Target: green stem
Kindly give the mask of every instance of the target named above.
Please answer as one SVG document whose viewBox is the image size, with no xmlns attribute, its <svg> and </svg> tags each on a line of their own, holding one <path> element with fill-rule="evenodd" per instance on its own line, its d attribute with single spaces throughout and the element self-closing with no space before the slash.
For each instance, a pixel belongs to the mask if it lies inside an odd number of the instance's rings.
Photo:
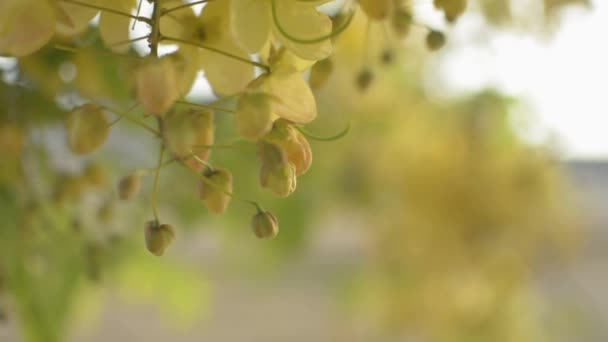
<svg viewBox="0 0 608 342">
<path fill-rule="evenodd" d="M 272 15 L 274 23 L 280 33 L 290 40 L 297 43 L 304 44 L 314 44 L 319 43 L 332 38 L 340 34 L 349 27 L 353 19 L 356 12 L 355 10 L 352 10 L 344 24 L 326 35 L 314 38 L 303 38 L 295 37 L 286 31 L 282 25 L 279 20 L 277 11 L 276 6 L 276 0 L 272 0 L 271 4 L 272 8 Z"/>
<path fill-rule="evenodd" d="M 161 40 L 166 40 L 184 44 L 208 50 L 225 56 L 257 67 L 264 69 L 266 73 L 270 72 L 270 68 L 268 65 L 237 56 L 221 50 L 210 46 L 199 44 L 178 38 L 165 36 L 161 36 Z"/>
<path fill-rule="evenodd" d="M 136 118 L 132 117 L 128 112 L 122 112 L 106 107 L 104 107 L 104 108 L 117 114 L 121 117 L 123 117 L 132 122 L 149 131 L 158 137 L 161 137 L 161 132 L 151 127 L 145 123 Z M 116 120 L 116 121 L 111 124 L 113 124 L 119 120 Z"/>
<path fill-rule="evenodd" d="M 155 173 L 154 184 L 153 182 L 152 203 L 152 208 L 154 217 L 157 222 L 159 222 L 158 205 L 158 188 L 161 166 L 162 168 L 162 161 L 164 153 L 164 146 L 162 142 L 160 144 L 160 149 L 158 161 Z"/>
<path fill-rule="evenodd" d="M 145 35 L 147 36 L 144 36 L 132 39 L 125 40 L 114 43 L 105 46 L 109 47 L 120 46 L 118 45 L 128 44 L 147 39 L 151 36 L 149 35 Z"/>
<path fill-rule="evenodd" d="M 75 0 L 58 0 L 63 2 L 90 8 L 95 9 L 101 11 L 107 12 L 122 16 L 127 17 L 150 24 L 151 24 L 150 18 L 143 17 L 134 15 L 120 11 L 110 8 L 95 5 Z"/>
<path fill-rule="evenodd" d="M 176 101 L 177 104 L 179 104 L 197 107 L 218 111 L 230 113 L 235 113 L 235 111 L 230 109 L 226 109 L 219 107 L 211 105 L 205 104 L 200 104 L 183 101 L 179 100 L 181 101 Z"/>
<path fill-rule="evenodd" d="M 306 137 L 312 140 L 321 141 L 334 141 L 339 139 L 345 136 L 349 133 L 351 126 L 350 122 L 343 130 L 336 134 L 332 136 L 328 137 L 319 137 L 312 134 L 301 127 L 295 126 L 294 127 L 299 131 Z"/>
</svg>

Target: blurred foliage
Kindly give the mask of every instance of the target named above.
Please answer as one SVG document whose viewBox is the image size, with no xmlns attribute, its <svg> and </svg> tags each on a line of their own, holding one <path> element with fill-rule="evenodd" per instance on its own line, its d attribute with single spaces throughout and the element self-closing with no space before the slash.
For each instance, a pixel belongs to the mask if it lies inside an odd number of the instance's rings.
<svg viewBox="0 0 608 342">
<path fill-rule="evenodd" d="M 210 162 L 232 170 L 235 192 L 256 198 L 278 216 L 282 229 L 277 239 L 255 248 L 255 257 L 262 261 L 257 272 L 285 263 L 305 250 L 316 234 L 315 227 L 334 212 L 348 213 L 366 229 L 356 232 L 364 242 L 364 260 L 343 278 L 347 315 L 352 322 L 365 321 L 350 331 L 339 331 L 345 340 L 386 341 L 418 340 L 441 341 L 546 341 L 531 279 L 535 265 L 544 254 L 566 258 L 577 248 L 577 219 L 558 161 L 548 145 L 530 146 L 513 133 L 509 112 L 515 101 L 490 90 L 462 99 L 430 101 L 420 86 L 430 28 L 402 23 L 398 32 L 380 33 L 389 21 L 370 24 L 360 11 L 347 31 L 335 39 L 335 55 L 322 59 L 312 71 L 321 115 L 307 130 L 328 136 L 352 122 L 352 130 L 345 138 L 334 142 L 311 142 L 316 158 L 310 173 L 298 179 L 298 189 L 290 199 L 277 199 L 258 185 L 256 146 L 241 140 L 229 113 L 215 112 L 215 141 L 230 148 L 214 150 Z M 88 157 L 76 157 L 67 150 L 64 128 L 65 111 L 81 105 L 85 98 L 109 108 L 127 108 L 133 96 L 133 70 L 139 57 L 132 48 L 122 56 L 111 53 L 97 26 L 87 27 L 75 37 L 56 36 L 52 43 L 6 67 L 0 85 L 0 217 L 0 295 L 22 322 L 24 335 L 31 341 L 60 341 L 68 334 L 79 296 L 102 283 L 116 284 L 125 297 L 153 302 L 179 322 L 189 324 L 208 312 L 212 293 L 208 278 L 179 258 L 157 260 L 144 253 L 143 224 L 149 215 L 148 198 L 153 197 L 151 170 L 145 170 L 141 197 L 147 202 L 119 202 L 114 189 L 117 177 L 154 164 L 158 147 L 155 135 L 120 121 L 104 148 Z M 236 228 L 212 232 L 226 237 L 226 253 L 254 243 L 248 230 L 251 206 L 239 204 L 222 219 L 211 216 L 197 197 L 198 176 L 175 164 L 164 167 L 159 189 L 161 212 L 176 223 L 179 241 L 193 229 L 216 227 Z M 490 23 L 518 26 L 509 1 L 482 0 L 468 5 L 472 10 L 480 9 Z M 544 1 L 543 11 L 550 19 L 563 5 L 587 1 Z M 382 9 L 367 1 L 366 15 L 385 21 Z M 148 125 L 156 123 L 137 108 L 130 113 Z M 238 100 L 227 99 L 222 108 L 233 108 Z M 74 43 L 81 47 L 74 51 L 59 46 Z M 337 23 L 344 19 L 341 13 L 332 18 Z"/>
</svg>

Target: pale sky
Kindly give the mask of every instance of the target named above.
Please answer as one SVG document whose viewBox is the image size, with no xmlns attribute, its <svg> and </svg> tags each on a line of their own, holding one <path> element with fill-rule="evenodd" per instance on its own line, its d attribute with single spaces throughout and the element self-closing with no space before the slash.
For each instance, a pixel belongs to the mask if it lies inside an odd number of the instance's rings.
<svg viewBox="0 0 608 342">
<path fill-rule="evenodd" d="M 489 43 L 479 44 L 475 29 L 479 27 L 481 18 L 469 15 L 450 33 L 455 41 L 442 56 L 438 56 L 431 66 L 439 70 L 432 83 L 436 85 L 437 77 L 445 86 L 441 91 L 451 90 L 455 93 L 470 92 L 490 86 L 522 99 L 526 104 L 526 110 L 515 116 L 518 128 L 524 136 L 532 141 L 541 141 L 551 134 L 557 137 L 561 150 L 566 158 L 587 159 L 608 159 L 608 0 L 596 0 L 591 10 L 573 7 L 564 12 L 560 26 L 549 38 L 505 31 L 489 35 Z M 528 124 L 526 128 L 521 127 L 522 121 Z"/>
</svg>

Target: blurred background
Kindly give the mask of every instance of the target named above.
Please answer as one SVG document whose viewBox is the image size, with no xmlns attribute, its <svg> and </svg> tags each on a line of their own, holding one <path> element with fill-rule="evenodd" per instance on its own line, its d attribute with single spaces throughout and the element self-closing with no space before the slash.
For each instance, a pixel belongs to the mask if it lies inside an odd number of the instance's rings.
<svg viewBox="0 0 608 342">
<path fill-rule="evenodd" d="M 465 13 L 455 24 L 447 24 L 430 0 L 413 1 L 417 20 L 447 33 L 447 45 L 434 53 L 425 48 L 425 28 L 415 26 L 404 40 L 387 33 L 382 23 L 371 23 L 359 12 L 350 28 L 335 41 L 334 69 L 327 83 L 315 91 L 320 115 L 308 130 L 327 137 L 351 124 L 350 134 L 334 142 L 312 141 L 314 160 L 311 171 L 299 179 L 297 191 L 287 199 L 277 199 L 259 188 L 256 154 L 238 149 L 214 151 L 211 162 L 233 170 L 237 192 L 258 200 L 278 216 L 282 230 L 276 240 L 258 241 L 249 228 L 252 207 L 235 202 L 224 216 L 209 214 L 195 193 L 196 177 L 175 165 L 163 168 L 160 197 L 161 215 L 178 229 L 176 241 L 160 259 L 145 250 L 142 229 L 150 214 L 151 179 L 145 178 L 143 191 L 135 202 L 117 201 L 114 188 L 120 178 L 137 168 L 153 167 L 157 157 L 157 141 L 137 126 L 124 121 L 114 126 L 104 148 L 85 158 L 75 156 L 67 149 L 62 110 L 79 100 L 72 92 L 123 98 L 130 97 L 125 74 L 130 64 L 121 59 L 92 54 L 81 60 L 75 54 L 50 48 L 21 59 L 0 58 L 3 80 L 0 84 L 0 184 L 0 341 L 427 341 L 604 341 L 608 339 L 605 265 L 608 215 L 608 136 L 603 131 L 608 105 L 604 97 L 608 52 L 604 35 L 608 30 L 608 3 L 603 0 L 471 0 Z M 232 118 L 216 112 L 217 142 L 235 137 Z M 189 96 L 193 102 L 213 99 L 202 76 Z M 374 78 L 364 92 L 356 81 L 361 70 L 369 70 Z M 82 38 L 101 45 L 93 29 Z"/>
</svg>

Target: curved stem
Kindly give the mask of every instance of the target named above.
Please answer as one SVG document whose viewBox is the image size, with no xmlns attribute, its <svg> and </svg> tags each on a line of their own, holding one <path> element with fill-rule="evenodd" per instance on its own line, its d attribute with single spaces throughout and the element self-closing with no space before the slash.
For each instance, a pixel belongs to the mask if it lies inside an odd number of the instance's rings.
<svg viewBox="0 0 608 342">
<path fill-rule="evenodd" d="M 153 185 L 152 200 L 152 208 L 154 217 L 157 222 L 159 222 L 158 205 L 158 199 L 157 201 L 158 193 L 158 187 L 160 172 L 162 165 L 162 161 L 164 153 L 164 146 L 162 142 L 160 144 L 160 149 L 158 161 L 157 166 L 155 172 L 155 176 Z"/>
<path fill-rule="evenodd" d="M 306 137 L 312 140 L 321 141 L 334 141 L 339 139 L 345 136 L 349 133 L 351 126 L 350 121 L 348 124 L 343 130 L 336 134 L 332 136 L 328 137 L 319 137 L 312 134 L 301 127 L 295 126 L 294 127 Z"/>
<path fill-rule="evenodd" d="M 266 73 L 270 72 L 270 68 L 268 65 L 237 56 L 229 53 L 210 46 L 199 44 L 178 38 L 165 36 L 161 36 L 161 40 L 167 40 L 192 46 L 208 50 L 245 63 L 264 69 Z"/>
<path fill-rule="evenodd" d="M 276 8 L 276 0 L 272 0 L 271 4 L 273 21 L 280 33 L 290 40 L 297 43 L 304 44 L 313 44 L 321 42 L 336 36 L 338 35 L 348 28 L 354 17 L 356 11 L 352 10 L 344 24 L 326 35 L 314 38 L 303 38 L 295 37 L 286 31 L 285 29 L 279 21 L 278 14 Z"/>
<path fill-rule="evenodd" d="M 200 104 L 184 101 L 178 100 L 180 101 L 176 101 L 176 104 L 179 104 L 191 106 L 218 111 L 230 113 L 235 113 L 235 111 L 230 109 L 226 109 L 212 105 L 204 104 Z"/>
<path fill-rule="evenodd" d="M 129 13 L 124 12 L 110 8 L 95 5 L 75 0 L 58 0 L 63 2 L 90 8 L 126 17 L 139 21 L 141 21 L 146 23 L 151 24 L 150 18 L 133 15 Z"/>
</svg>

